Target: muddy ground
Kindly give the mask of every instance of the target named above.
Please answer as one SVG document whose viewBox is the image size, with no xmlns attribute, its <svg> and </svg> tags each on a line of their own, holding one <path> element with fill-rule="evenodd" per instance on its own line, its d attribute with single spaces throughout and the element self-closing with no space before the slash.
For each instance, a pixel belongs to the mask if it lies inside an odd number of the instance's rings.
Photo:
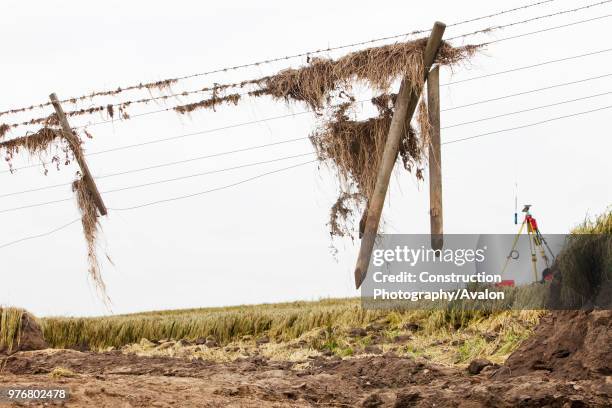
<svg viewBox="0 0 612 408">
<path fill-rule="evenodd" d="M 612 407 L 612 311 L 575 311 L 550 313 L 541 320 L 533 335 L 500 366 L 483 360 L 474 360 L 469 367 L 446 366 L 415 357 L 398 356 L 392 352 L 368 354 L 343 358 L 336 355 L 311 355 L 295 361 L 272 360 L 262 355 L 253 355 L 228 362 L 214 361 L 198 357 L 143 356 L 119 350 L 100 353 L 85 351 L 49 349 L 17 352 L 10 355 L 0 355 L 0 387 L 67 387 L 71 393 L 69 400 L 55 405 L 71 407 L 307 407 L 311 406 L 374 407 Z M 28 402 L 23 406 L 50 406 L 40 403 Z"/>
<path fill-rule="evenodd" d="M 515 377 L 495 374 L 506 367 L 486 367 L 480 374 L 472 375 L 463 369 L 431 365 L 417 359 L 396 356 L 389 354 L 356 358 L 320 357 L 304 362 L 275 362 L 259 357 L 238 360 L 230 363 L 213 363 L 201 360 L 192 361 L 169 357 L 142 357 L 119 352 L 97 353 L 68 350 L 21 351 L 3 359 L 0 386 L 25 386 L 68 387 L 71 391 L 70 399 L 63 405 L 70 407 L 304 407 L 312 406 L 427 407 L 606 407 L 612 400 L 612 377 L 608 376 L 574 381 L 557 377 L 548 370 L 539 370 Z M 69 373 L 54 379 L 50 373 L 57 367 L 65 367 Z M 30 402 L 24 406 L 44 406 Z"/>
</svg>

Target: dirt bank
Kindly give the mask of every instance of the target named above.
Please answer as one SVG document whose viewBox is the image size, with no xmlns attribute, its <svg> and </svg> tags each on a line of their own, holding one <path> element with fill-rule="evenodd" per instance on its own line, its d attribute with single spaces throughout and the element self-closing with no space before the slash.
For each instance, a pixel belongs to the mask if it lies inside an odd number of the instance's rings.
<svg viewBox="0 0 612 408">
<path fill-rule="evenodd" d="M 542 370 L 549 372 L 552 377 L 574 380 L 579 379 L 591 379 L 600 378 L 612 375 L 612 310 L 595 310 L 593 311 L 553 311 L 542 318 L 533 335 L 528 339 L 513 353 L 509 357 L 504 365 L 504 369 L 499 371 L 498 376 L 505 377 L 526 374 L 533 371 Z"/>
<path fill-rule="evenodd" d="M 12 344 L 10 348 L 6 346 L 2 347 L 0 344 L 0 355 L 13 353 L 18 351 L 39 350 L 47 348 L 48 346 L 43 336 L 42 330 L 34 317 L 30 314 L 24 311 L 21 315 L 20 327 L 15 333 L 12 339 Z"/>
<path fill-rule="evenodd" d="M 469 375 L 466 370 L 429 364 L 424 360 L 396 356 L 392 354 L 346 359 L 335 357 L 322 357 L 296 362 L 274 362 L 258 356 L 229 363 L 221 363 L 166 357 L 142 357 L 115 352 L 103 353 L 81 352 L 70 350 L 23 351 L 0 359 L 3 370 L 0 376 L 0 386 L 13 385 L 61 386 L 70 388 L 72 395 L 66 406 L 73 407 L 203 407 L 277 407 L 335 406 L 398 407 L 516 407 L 605 407 L 612 397 L 612 377 L 573 381 L 553 376 L 547 371 L 537 371 L 500 379 L 493 377 L 494 369 L 486 369 L 478 375 Z M 57 366 L 66 370 L 59 376 L 50 375 Z"/>
</svg>

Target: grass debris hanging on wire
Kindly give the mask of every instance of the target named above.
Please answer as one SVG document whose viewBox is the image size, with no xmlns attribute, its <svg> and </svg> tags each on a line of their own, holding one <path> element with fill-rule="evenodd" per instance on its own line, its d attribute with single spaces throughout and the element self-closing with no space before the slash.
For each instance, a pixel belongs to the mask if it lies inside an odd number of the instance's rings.
<svg viewBox="0 0 612 408">
<path fill-rule="evenodd" d="M 56 146 L 56 151 L 52 156 L 51 163 L 55 165 L 58 169 L 62 161 L 67 165 L 71 162 L 74 156 L 67 142 L 62 136 L 60 131 L 51 127 L 45 126 L 35 133 L 0 142 L 0 153 L 4 153 L 4 160 L 8 163 L 10 171 L 13 172 L 12 160 L 22 150 L 32 155 L 38 156 L 43 165 L 46 175 L 48 171 L 44 164 L 44 160 L 42 159 L 42 155 L 51 151 L 52 146 Z"/>
<path fill-rule="evenodd" d="M 350 219 L 354 210 L 366 205 L 372 194 L 393 111 L 394 98 L 390 93 L 392 84 L 399 79 L 406 78 L 411 89 L 418 93 L 423 87 L 425 75 L 423 61 L 423 54 L 428 39 L 424 38 L 413 41 L 382 46 L 351 53 L 336 60 L 319 58 L 309 59 L 309 64 L 301 68 L 284 70 L 274 75 L 250 82 L 257 88 L 247 94 L 254 97 L 267 96 L 287 102 L 302 102 L 323 118 L 320 126 L 310 137 L 321 161 L 329 162 L 336 169 L 342 188 L 340 195 L 331 210 L 329 226 L 332 236 L 352 236 Z M 405 169 L 409 171 L 415 170 L 417 178 L 422 178 L 421 165 L 425 162 L 429 140 L 429 123 L 426 106 L 422 100 L 417 117 L 421 135 L 417 137 L 416 132 L 408 125 L 401 139 L 400 153 Z M 371 101 L 379 110 L 379 116 L 362 121 L 350 120 L 349 112 L 355 101 L 351 93 L 355 84 L 365 85 L 380 96 Z M 442 65 L 453 65 L 470 58 L 480 46 L 469 45 L 455 48 L 443 41 L 438 51 L 436 62 Z M 191 104 L 187 108 L 175 107 L 178 112 L 185 113 L 200 108 L 215 108 L 215 98 Z M 219 101 L 237 104 L 240 96 L 233 94 Z M 349 100 L 338 105 L 336 100 Z"/>
<path fill-rule="evenodd" d="M 304 103 L 316 113 L 320 122 L 310 139 L 316 150 L 320 161 L 329 163 L 335 170 L 341 183 L 341 193 L 331 212 L 330 226 L 332 235 L 351 235 L 351 216 L 354 210 L 366 205 L 372 193 L 393 113 L 394 96 L 391 92 L 394 83 L 405 78 L 413 91 L 420 92 L 423 87 L 425 76 L 423 58 L 427 37 L 416 40 L 370 48 L 350 53 L 337 59 L 321 58 L 309 58 L 308 64 L 300 68 L 287 69 L 273 75 L 238 83 L 240 87 L 249 87 L 249 91 L 242 94 L 230 93 L 231 86 L 217 84 L 212 89 L 212 97 L 198 101 L 169 108 L 181 114 L 187 114 L 199 109 L 215 109 L 220 104 L 237 105 L 243 97 L 270 97 L 277 101 Z M 98 223 L 92 198 L 79 177 L 73 185 L 76 195 L 88 248 L 89 272 L 99 289 L 105 292 L 95 251 Z M 400 142 L 400 154 L 405 170 L 415 171 L 417 178 L 422 178 L 421 167 L 426 158 L 428 140 L 425 108 L 422 102 L 417 119 L 421 117 L 420 136 L 408 123 Z M 41 123 L 45 127 L 35 134 L 0 143 L 0 152 L 4 146 L 9 163 L 21 146 L 31 153 L 42 153 L 57 137 L 57 131 L 50 130 L 49 126 L 57 126 L 57 117 L 53 114 L 47 117 L 29 120 L 28 124 Z M 377 116 L 361 121 L 352 119 L 350 115 L 355 103 L 352 88 L 357 85 L 367 87 L 377 96 L 371 100 L 378 110 Z M 435 62 L 442 65 L 453 65 L 469 59 L 481 47 L 476 45 L 454 47 L 442 41 Z M 131 101 L 116 105 L 105 105 L 67 112 L 67 117 L 105 112 L 111 119 L 115 116 L 125 119 L 131 118 L 127 110 Z M 19 124 L 1 125 L 4 133 L 10 127 Z M 64 150 L 68 156 L 69 146 L 64 145 Z M 163 88 L 172 84 L 159 84 Z M 71 154 L 83 154 L 79 151 Z"/>
<path fill-rule="evenodd" d="M 87 245 L 87 255 L 89 267 L 88 270 L 89 274 L 104 300 L 109 301 L 106 292 L 106 288 L 100 270 L 99 262 L 97 257 L 96 244 L 99 231 L 99 223 L 97 213 L 97 208 L 94 198 L 85 181 L 80 177 L 73 182 L 72 189 L 75 194 L 78 208 L 81 214 L 81 221 L 84 235 Z"/>
<path fill-rule="evenodd" d="M 42 154 L 51 152 L 54 145 L 56 149 L 51 161 L 59 169 L 61 165 L 68 165 L 73 162 L 75 155 L 83 155 L 80 143 L 75 146 L 71 145 L 62 134 L 61 130 L 45 126 L 37 132 L 33 134 L 0 142 L 0 153 L 4 153 L 5 158 L 12 170 L 12 160 L 22 149 L 30 154 L 38 156 L 43 164 Z M 87 245 L 89 268 L 89 273 L 97 288 L 105 300 L 108 300 L 104 283 L 102 279 L 96 253 L 96 240 L 98 232 L 97 208 L 91 192 L 87 188 L 81 176 L 77 174 L 77 178 L 71 186 L 76 196 L 77 205 L 81 213 L 84 235 Z M 91 138 L 89 132 L 85 131 L 86 137 Z M 45 175 L 49 172 L 45 166 Z"/>
</svg>

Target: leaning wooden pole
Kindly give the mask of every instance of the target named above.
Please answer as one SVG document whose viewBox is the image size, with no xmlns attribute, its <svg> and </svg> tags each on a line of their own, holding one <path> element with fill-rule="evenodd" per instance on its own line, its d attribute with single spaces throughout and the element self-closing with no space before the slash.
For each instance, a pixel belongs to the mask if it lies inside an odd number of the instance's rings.
<svg viewBox="0 0 612 408">
<path fill-rule="evenodd" d="M 430 219 L 431 247 L 434 249 L 442 249 L 443 245 L 443 218 L 442 195 L 441 151 L 440 132 L 440 104 L 439 81 L 439 64 L 429 72 L 427 82 L 427 95 L 428 117 L 430 124 L 429 165 L 430 205 Z"/>
<path fill-rule="evenodd" d="M 354 275 L 356 287 L 359 288 L 365 278 L 373 249 L 391 174 L 398 155 L 401 136 L 409 125 L 417 106 L 421 90 L 415 90 L 405 78 L 401 84 L 394 108 L 394 112 L 390 126 L 373 194 L 369 201 L 363 236 Z M 440 22 L 436 22 L 432 30 L 424 51 L 423 58 L 425 80 L 438 52 L 446 25 Z"/>
<path fill-rule="evenodd" d="M 79 139 L 77 137 L 73 132 L 69 124 L 65 114 L 55 93 L 53 93 L 49 96 L 55 111 L 62 129 L 62 134 L 69 144 L 80 167 L 84 181 L 93 198 L 100 215 L 107 216 L 107 210 L 105 205 L 89 169 L 81 148 Z"/>
</svg>

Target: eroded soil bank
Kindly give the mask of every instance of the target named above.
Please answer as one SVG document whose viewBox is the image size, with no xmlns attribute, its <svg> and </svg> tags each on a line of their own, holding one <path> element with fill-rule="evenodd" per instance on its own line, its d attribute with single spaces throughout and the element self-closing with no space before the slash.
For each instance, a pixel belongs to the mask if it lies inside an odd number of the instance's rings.
<svg viewBox="0 0 612 408">
<path fill-rule="evenodd" d="M 116 352 L 104 353 L 81 352 L 70 350 L 22 351 L 4 359 L 0 386 L 67 386 L 71 391 L 70 400 L 64 405 L 72 407 L 170 407 L 279 406 L 452 407 L 470 406 L 477 407 L 608 407 L 612 397 L 612 376 L 572 381 L 556 377 L 548 370 L 537 370 L 522 375 L 497 378 L 494 374 L 499 368 L 487 367 L 478 375 L 471 375 L 466 370 L 433 365 L 412 358 L 398 357 L 390 354 L 347 359 L 322 357 L 303 362 L 275 362 L 256 357 L 225 363 L 212 363 L 200 360 L 192 361 L 169 357 L 143 357 Z M 51 374 L 56 367 L 65 367 L 70 376 Z M 43 406 L 32 403 L 27 406 Z"/>
<path fill-rule="evenodd" d="M 609 407 L 612 403 L 612 373 L 611 368 L 612 312 L 608 311 L 553 312 L 541 320 L 533 335 L 500 366 L 476 360 L 470 367 L 451 367 L 429 362 L 425 359 L 402 356 L 389 352 L 377 355 L 365 354 L 344 359 L 334 355 L 309 356 L 299 361 L 277 361 L 258 355 L 240 358 L 230 362 L 215 362 L 199 358 L 186 358 L 159 356 L 139 356 L 118 350 L 101 353 L 70 350 L 54 350 L 20 351 L 9 356 L 0 356 L 0 386 L 69 387 L 72 396 L 63 406 L 74 407 L 284 407 L 330 406 L 399 407 Z M 45 406 L 40 403 L 27 403 L 26 406 Z"/>
</svg>

